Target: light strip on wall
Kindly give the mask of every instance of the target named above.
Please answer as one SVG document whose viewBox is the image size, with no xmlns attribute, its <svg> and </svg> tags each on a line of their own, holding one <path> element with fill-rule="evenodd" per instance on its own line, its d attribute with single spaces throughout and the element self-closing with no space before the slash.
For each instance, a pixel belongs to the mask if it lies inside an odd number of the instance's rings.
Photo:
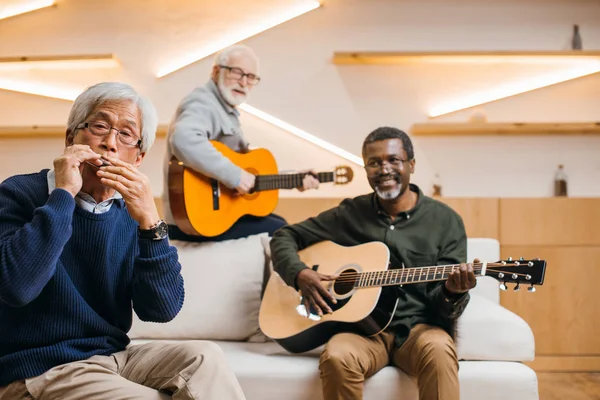
<svg viewBox="0 0 600 400">
<path fill-rule="evenodd" d="M 364 166 L 363 159 L 359 157 L 296 127 L 271 115 L 246 104 L 243 104 L 238 107 L 245 112 L 265 121 L 309 142 L 348 160 L 360 166 Z M 25 82 L 0 78 L 0 90 L 6 90 L 64 100 L 74 101 L 83 89 L 70 89 L 31 82 Z"/>
<path fill-rule="evenodd" d="M 5 90 L 23 93 L 64 100 L 74 101 L 76 98 L 82 91 L 81 89 L 60 87 L 53 86 L 36 82 L 26 81 L 21 81 L 13 79 L 0 78 L 0 89 Z"/>
<path fill-rule="evenodd" d="M 429 117 L 433 118 L 498 100 L 538 89 L 593 74 L 600 72 L 600 61 L 589 61 L 570 69 L 543 75 L 512 83 L 504 84 L 496 88 L 468 96 L 462 96 L 458 99 L 449 101 L 443 104 L 433 107 L 429 113 Z"/>
<path fill-rule="evenodd" d="M 161 78 L 200 60 L 225 48 L 248 38 L 306 13 L 320 7 L 320 2 L 315 0 L 309 0 L 293 5 L 288 9 L 277 15 L 272 16 L 260 21 L 255 25 L 236 29 L 233 25 L 228 34 L 215 40 L 211 40 L 206 46 L 186 55 L 180 59 L 175 60 L 160 68 L 157 74 L 157 78 Z"/>
<path fill-rule="evenodd" d="M 4 19 L 29 12 L 38 10 L 44 8 L 49 7 L 55 4 L 55 0 L 31 0 L 29 1 L 21 1 L 14 4 L 10 4 L 0 5 L 0 19 Z"/>
<path fill-rule="evenodd" d="M 357 164 L 357 165 L 364 166 L 362 158 L 355 155 L 315 136 L 296 127 L 273 116 L 246 104 L 239 105 L 239 108 L 248 113 L 272 124 L 290 133 L 337 155 Z"/>
</svg>

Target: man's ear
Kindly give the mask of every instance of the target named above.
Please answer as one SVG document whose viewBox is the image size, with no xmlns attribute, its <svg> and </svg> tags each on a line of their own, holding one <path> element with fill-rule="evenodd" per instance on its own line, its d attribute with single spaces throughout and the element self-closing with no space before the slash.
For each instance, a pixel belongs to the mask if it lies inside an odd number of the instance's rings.
<svg viewBox="0 0 600 400">
<path fill-rule="evenodd" d="M 415 169 L 416 159 L 413 158 L 409 163 L 410 167 L 410 173 L 413 174 Z"/>
<path fill-rule="evenodd" d="M 214 65 L 212 69 L 211 76 L 215 83 L 218 82 L 218 76 L 220 68 L 218 65 Z"/>
<path fill-rule="evenodd" d="M 68 130 L 66 132 L 65 143 L 65 147 L 69 147 L 69 146 L 73 145 L 74 135 L 70 134 Z"/>
<path fill-rule="evenodd" d="M 134 161 L 134 165 L 138 168 L 144 158 L 146 153 L 145 152 L 141 152 L 136 156 L 136 160 Z"/>
</svg>

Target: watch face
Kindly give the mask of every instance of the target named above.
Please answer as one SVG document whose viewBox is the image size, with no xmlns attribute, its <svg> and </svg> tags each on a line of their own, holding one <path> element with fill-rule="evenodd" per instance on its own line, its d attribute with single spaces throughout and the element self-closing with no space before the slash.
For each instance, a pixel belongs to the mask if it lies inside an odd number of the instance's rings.
<svg viewBox="0 0 600 400">
<path fill-rule="evenodd" d="M 156 230 L 157 236 L 161 238 L 162 239 L 167 237 L 168 235 L 168 225 L 166 222 L 162 221 L 161 221 L 156 228 Z"/>
</svg>

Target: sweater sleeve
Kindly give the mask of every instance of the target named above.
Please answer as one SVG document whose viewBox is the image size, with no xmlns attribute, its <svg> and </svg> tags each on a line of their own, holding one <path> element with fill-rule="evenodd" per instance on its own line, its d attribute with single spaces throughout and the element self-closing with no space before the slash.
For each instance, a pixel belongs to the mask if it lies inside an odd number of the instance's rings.
<svg viewBox="0 0 600 400">
<path fill-rule="evenodd" d="M 239 183 L 241 175 L 241 168 L 236 165 L 214 148 L 209 141 L 210 134 L 217 128 L 209 106 L 203 103 L 195 94 L 183 101 L 181 108 L 181 112 L 174 122 L 173 131 L 169 138 L 169 143 L 173 155 L 187 166 L 205 175 L 218 180 L 230 188 L 236 187 Z"/>
<path fill-rule="evenodd" d="M 54 189 L 44 205 L 36 208 L 31 199 L 27 198 L 22 188 L 9 179 L 0 185 L 0 302 L 13 307 L 22 307 L 35 300 L 55 273 L 56 265 L 65 245 L 72 235 L 72 219 L 75 203 L 73 197 L 63 189 Z"/>
<path fill-rule="evenodd" d="M 447 225 L 447 232 L 443 239 L 440 253 L 438 257 L 437 265 L 445 265 L 465 263 L 467 250 L 467 237 L 463 222 L 458 214 L 453 214 Z M 468 292 L 458 295 L 448 292 L 445 288 L 445 281 L 428 284 L 428 294 L 443 319 L 449 319 L 454 320 L 460 317 L 469 301 L 470 297 Z"/>
<path fill-rule="evenodd" d="M 288 285 L 296 288 L 296 278 L 299 272 L 308 267 L 300 259 L 297 253 L 315 243 L 328 240 L 344 245 L 344 234 L 342 212 L 342 205 L 323 212 L 317 216 L 293 225 L 284 226 L 274 233 L 273 237 L 270 243 L 273 265 L 274 269 Z"/>
<path fill-rule="evenodd" d="M 142 239 L 138 241 L 139 253 L 135 261 L 132 300 L 134 309 L 139 318 L 144 321 L 159 322 L 167 322 L 173 319 L 181 310 L 184 300 L 184 283 L 176 249 L 168 244 L 168 238 L 158 241 Z"/>
</svg>

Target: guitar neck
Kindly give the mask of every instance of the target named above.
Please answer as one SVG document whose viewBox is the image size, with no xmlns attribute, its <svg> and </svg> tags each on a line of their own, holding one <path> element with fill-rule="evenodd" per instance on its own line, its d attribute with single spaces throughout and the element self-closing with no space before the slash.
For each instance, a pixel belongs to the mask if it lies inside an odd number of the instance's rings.
<svg viewBox="0 0 600 400">
<path fill-rule="evenodd" d="M 257 175 L 254 190 L 259 191 L 283 189 L 294 189 L 302 186 L 302 182 L 305 176 L 310 173 L 296 173 L 294 174 L 284 174 L 262 175 Z M 319 172 L 316 177 L 320 183 L 330 182 L 334 181 L 334 172 Z"/>
<path fill-rule="evenodd" d="M 452 271 L 456 270 L 460 267 L 461 264 L 449 265 L 409 268 L 397 269 L 382 271 L 356 273 L 340 276 L 336 282 L 345 281 L 352 282 L 355 288 L 363 288 L 383 286 L 393 286 L 418 283 L 441 281 L 446 280 Z M 479 263 L 473 265 L 474 272 L 476 276 L 485 276 L 487 267 L 500 266 L 503 264 L 495 263 Z"/>
</svg>

